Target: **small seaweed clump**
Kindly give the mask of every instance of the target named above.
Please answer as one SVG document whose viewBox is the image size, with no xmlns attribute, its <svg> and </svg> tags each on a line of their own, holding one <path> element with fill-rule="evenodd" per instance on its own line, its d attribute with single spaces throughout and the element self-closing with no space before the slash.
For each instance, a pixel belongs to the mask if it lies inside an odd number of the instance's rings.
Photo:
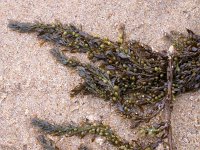
<svg viewBox="0 0 200 150">
<path fill-rule="evenodd" d="M 189 30 L 187 36 L 174 32 L 170 35 L 173 42 L 173 53 L 165 52 L 155 52 L 148 46 L 135 41 L 126 41 L 123 26 L 121 29 L 118 41 L 114 42 L 106 38 L 100 38 L 89 34 L 85 32 L 73 25 L 64 25 L 60 23 L 51 24 L 37 23 L 23 23 L 15 21 L 11 21 L 8 26 L 10 28 L 21 33 L 37 33 L 38 38 L 55 44 L 57 47 L 51 50 L 51 54 L 55 57 L 57 61 L 66 66 L 74 69 L 78 71 L 79 75 L 83 78 L 84 82 L 74 88 L 71 92 L 71 97 L 80 94 L 92 94 L 114 104 L 117 110 L 126 118 L 131 119 L 133 123 L 133 127 L 137 127 L 140 123 L 149 121 L 168 105 L 166 104 L 170 94 L 169 89 L 169 69 L 171 69 L 171 96 L 176 96 L 185 92 L 197 90 L 200 88 L 200 37 Z M 144 143 L 139 141 L 135 141 L 131 143 L 124 140 L 114 133 L 109 127 L 102 124 L 97 124 L 85 123 L 79 126 L 70 125 L 66 126 L 54 125 L 42 120 L 36 118 L 32 120 L 32 124 L 38 127 L 44 132 L 51 135 L 58 136 L 66 134 L 70 136 L 76 135 L 82 137 L 88 134 L 93 134 L 105 137 L 107 141 L 121 150 L 148 150 L 155 149 L 168 135 L 169 122 L 165 122 L 159 123 L 155 126 L 144 130 L 146 136 L 152 133 L 156 135 L 151 142 Z M 64 51 L 68 51 L 72 53 L 86 53 L 88 57 L 93 63 L 85 64 L 74 58 L 70 58 L 65 55 Z M 171 67 L 169 67 L 169 59 L 170 57 Z M 63 51 L 58 47 L 66 48 Z M 100 62 L 98 66 L 94 62 Z"/>
</svg>

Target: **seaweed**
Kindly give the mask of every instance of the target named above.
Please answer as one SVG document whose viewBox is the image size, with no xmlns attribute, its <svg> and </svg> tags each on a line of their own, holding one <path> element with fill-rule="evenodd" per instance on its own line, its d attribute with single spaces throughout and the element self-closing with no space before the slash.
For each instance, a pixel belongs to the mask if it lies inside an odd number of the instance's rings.
<svg viewBox="0 0 200 150">
<path fill-rule="evenodd" d="M 83 82 L 75 87 L 71 92 L 72 98 L 78 94 L 91 94 L 113 104 L 117 111 L 125 118 L 130 119 L 133 123 L 132 128 L 135 128 L 157 116 L 164 109 L 165 120 L 153 127 L 145 129 L 145 136 L 152 134 L 156 136 L 146 139 L 151 142 L 135 141 L 132 143 L 127 142 L 117 135 L 108 127 L 102 124 L 95 125 L 92 123 L 85 123 L 79 126 L 71 125 L 66 126 L 54 125 L 46 121 L 36 118 L 31 121 L 33 125 L 39 127 L 41 131 L 54 136 L 60 136 L 66 134 L 70 136 L 76 135 L 82 137 L 88 134 L 93 134 L 105 137 L 110 143 L 120 149 L 134 149 L 132 150 L 155 149 L 160 143 L 164 143 L 164 139 L 168 138 L 169 149 L 173 150 L 173 144 L 171 124 L 171 113 L 174 98 L 178 95 L 188 92 L 194 91 L 200 89 L 200 36 L 196 35 L 193 31 L 187 29 L 188 35 L 181 34 L 173 31 L 168 35 L 172 42 L 172 45 L 169 49 L 169 51 L 155 52 L 149 46 L 133 40 L 126 40 L 124 26 L 120 28 L 118 41 L 112 41 L 107 38 L 102 38 L 88 34 L 75 26 L 71 24 L 62 24 L 58 22 L 53 24 L 37 23 L 23 23 L 15 21 L 10 21 L 8 27 L 14 31 L 22 33 L 36 33 L 38 38 L 44 41 L 53 43 L 56 46 L 50 51 L 53 57 L 64 66 L 69 67 L 77 71 Z M 91 63 L 81 63 L 78 59 L 69 57 L 65 54 L 65 50 L 72 53 L 86 53 Z"/>
<path fill-rule="evenodd" d="M 137 143 L 139 142 L 135 141 L 132 143 L 130 143 L 120 137 L 113 131 L 112 131 L 110 127 L 101 123 L 95 123 L 83 122 L 80 126 L 68 124 L 70 125 L 55 125 L 48 122 L 47 121 L 36 118 L 32 119 L 32 124 L 37 127 L 43 132 L 50 135 L 55 136 L 67 135 L 68 136 L 78 136 L 82 138 L 87 135 L 89 134 L 101 136 L 105 138 L 110 143 L 115 146 L 120 150 L 125 150 L 123 149 L 130 150 L 137 150 L 149 148 L 154 149 L 164 138 L 167 134 L 166 133 L 167 126 L 165 123 L 157 124 L 147 129 L 145 129 L 145 136 L 152 135 L 156 136 L 155 138 L 154 136 L 156 142 L 149 142 L 148 144 L 142 143 Z M 160 134 L 159 135 L 159 136 L 156 135 Z"/>
<path fill-rule="evenodd" d="M 81 144 L 78 149 L 79 150 L 88 150 L 90 149 L 86 146 L 82 144 Z"/>
<path fill-rule="evenodd" d="M 37 138 L 37 139 L 40 143 L 42 146 L 44 150 L 59 150 L 59 149 L 52 140 L 43 135 L 39 135 Z"/>
</svg>

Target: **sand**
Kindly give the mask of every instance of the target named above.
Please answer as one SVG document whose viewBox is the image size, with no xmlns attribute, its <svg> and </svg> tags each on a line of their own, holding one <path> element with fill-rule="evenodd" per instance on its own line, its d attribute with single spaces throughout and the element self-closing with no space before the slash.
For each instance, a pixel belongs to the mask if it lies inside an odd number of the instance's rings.
<svg viewBox="0 0 200 150">
<path fill-rule="evenodd" d="M 100 120 L 109 125 L 124 138 L 128 140 L 135 139 L 134 131 L 129 129 L 130 121 L 122 119 L 109 104 L 100 99 L 89 96 L 78 96 L 72 99 L 69 96 L 69 91 L 79 83 L 80 79 L 76 73 L 62 66 L 54 61 L 48 51 L 53 46 L 45 43 L 42 47 L 34 35 L 22 34 L 10 31 L 7 26 L 9 20 L 15 20 L 28 22 L 39 21 L 50 23 L 59 20 L 63 23 L 73 23 L 82 26 L 83 30 L 93 34 L 98 34 L 102 37 L 108 37 L 113 40 L 117 40 L 117 28 L 123 22 L 126 26 L 127 38 L 138 40 L 150 45 L 155 50 L 167 50 L 169 45 L 163 39 L 164 33 L 172 30 L 176 30 L 185 33 L 185 28 L 189 28 L 195 32 L 200 34 L 200 0 L 169 0 L 165 1 L 159 0 L 125 0 L 121 1 L 117 0 L 62 0 L 0 0 L 0 150 L 42 150 L 35 137 L 39 134 L 30 124 L 30 119 L 36 116 L 57 123 L 73 122 L 78 123 L 87 119 L 94 121 Z M 200 150 L 200 90 L 199 92 L 184 94 L 176 99 L 174 106 L 172 121 L 174 136 L 174 143 L 178 150 Z M 98 138 L 91 144 L 91 136 L 85 138 L 81 139 L 75 137 L 67 138 L 54 138 L 60 148 L 64 150 L 76 150 L 79 145 L 83 143 L 94 150 L 115 150 L 109 143 L 103 143 L 102 138 Z M 79 58 L 84 61 L 86 60 L 84 55 L 79 55 Z"/>
</svg>

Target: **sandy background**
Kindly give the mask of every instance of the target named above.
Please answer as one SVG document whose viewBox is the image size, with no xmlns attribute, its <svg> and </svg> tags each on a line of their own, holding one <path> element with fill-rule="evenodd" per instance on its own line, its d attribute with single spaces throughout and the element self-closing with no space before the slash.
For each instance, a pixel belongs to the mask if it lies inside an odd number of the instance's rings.
<svg viewBox="0 0 200 150">
<path fill-rule="evenodd" d="M 152 46 L 156 50 L 168 49 L 168 45 L 163 40 L 163 34 L 172 30 L 177 30 L 185 33 L 185 28 L 189 28 L 200 34 L 200 0 L 125 0 L 121 1 L 117 0 L 0 0 L 0 150 L 42 150 L 35 137 L 39 134 L 34 130 L 30 124 L 30 120 L 34 115 L 57 123 L 74 122 L 81 122 L 87 118 L 91 121 L 98 120 L 103 120 L 104 124 L 108 124 L 126 139 L 134 139 L 134 132 L 129 128 L 130 122 L 119 117 L 111 106 L 102 100 L 89 96 L 81 96 L 71 99 L 69 97 L 69 91 L 81 81 L 76 73 L 58 64 L 53 60 L 48 51 L 52 46 L 48 44 L 41 46 L 34 35 L 20 34 L 15 32 L 11 32 L 7 27 L 9 19 L 32 22 L 38 20 L 50 23 L 57 19 L 64 23 L 70 23 L 81 24 L 84 31 L 95 34 L 99 34 L 102 38 L 106 36 L 113 40 L 117 40 L 117 28 L 120 23 L 126 24 L 126 30 L 129 39 L 136 39 Z M 173 127 L 175 144 L 178 150 L 200 150 L 200 91 L 193 93 L 189 93 L 178 97 L 174 107 L 173 116 Z M 102 143 L 101 138 L 97 138 L 92 144 L 90 136 L 83 139 L 75 138 L 67 138 L 55 139 L 59 147 L 70 150 L 76 150 L 80 143 L 84 143 L 94 150 L 115 149 L 107 143 Z M 85 56 L 79 55 L 80 59 L 85 60 Z"/>
</svg>

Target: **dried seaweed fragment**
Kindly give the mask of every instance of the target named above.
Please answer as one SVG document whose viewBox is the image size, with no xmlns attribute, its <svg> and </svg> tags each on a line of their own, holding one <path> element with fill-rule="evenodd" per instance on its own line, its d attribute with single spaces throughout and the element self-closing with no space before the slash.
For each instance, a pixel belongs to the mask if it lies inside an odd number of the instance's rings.
<svg viewBox="0 0 200 150">
<path fill-rule="evenodd" d="M 39 135 L 37 138 L 37 139 L 40 143 L 42 146 L 44 150 L 59 150 L 59 149 L 52 140 L 48 138 L 43 135 Z"/>
<path fill-rule="evenodd" d="M 82 144 L 81 144 L 78 149 L 79 150 L 88 150 L 90 149 L 86 146 Z"/>
</svg>

